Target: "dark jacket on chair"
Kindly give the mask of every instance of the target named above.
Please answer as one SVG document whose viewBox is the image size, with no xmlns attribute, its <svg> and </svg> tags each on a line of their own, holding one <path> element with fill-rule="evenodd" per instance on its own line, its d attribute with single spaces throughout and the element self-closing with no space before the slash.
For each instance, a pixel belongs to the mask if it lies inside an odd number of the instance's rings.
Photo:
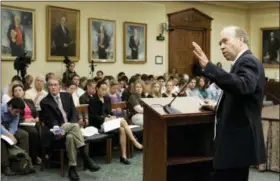
<svg viewBox="0 0 280 181">
<path fill-rule="evenodd" d="M 265 163 L 266 158 L 262 125 L 261 120 L 261 114 L 264 91 L 264 80 L 265 82 L 264 68 L 258 59 L 252 55 L 250 50 L 247 50 L 238 58 L 229 73 L 215 66 L 213 63 L 209 62 L 204 71 L 204 75 L 214 81 L 223 91 L 223 95 L 216 113 L 217 121 L 217 130 L 214 160 L 214 168 L 219 169 L 240 168 Z"/>
<path fill-rule="evenodd" d="M 92 126 L 97 127 L 95 128 L 100 129 L 102 124 L 103 124 L 105 117 L 106 117 L 113 114 L 111 110 L 111 102 L 110 97 L 106 96 L 104 96 L 104 103 L 102 103 L 98 96 L 93 96 L 90 100 L 88 108 L 89 120 L 89 125 Z"/>
</svg>

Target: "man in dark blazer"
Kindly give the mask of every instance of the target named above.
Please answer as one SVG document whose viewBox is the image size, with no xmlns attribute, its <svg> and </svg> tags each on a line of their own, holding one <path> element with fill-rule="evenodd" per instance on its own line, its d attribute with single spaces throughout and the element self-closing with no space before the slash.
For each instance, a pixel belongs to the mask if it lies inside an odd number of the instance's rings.
<svg viewBox="0 0 280 181">
<path fill-rule="evenodd" d="M 53 38 L 52 47 L 53 47 L 55 51 L 53 51 L 50 53 L 54 56 L 75 56 L 75 49 L 70 47 L 73 46 L 73 42 L 70 36 L 70 32 L 68 28 L 66 26 L 66 17 L 62 15 L 60 23 L 54 30 L 53 33 Z"/>
<path fill-rule="evenodd" d="M 79 149 L 80 153 L 83 158 L 84 162 L 84 167 L 92 171 L 96 171 L 101 168 L 93 162 L 88 156 L 85 152 L 85 144 L 84 139 L 80 130 L 80 126 L 77 120 L 77 115 L 72 96 L 68 93 L 60 92 L 60 87 L 58 79 L 54 78 L 48 80 L 48 85 L 49 93 L 41 102 L 41 119 L 45 124 L 49 131 L 55 126 L 59 126 L 63 131 L 61 135 L 66 137 L 66 147 L 68 159 L 69 169 L 68 175 L 71 181 L 76 181 L 80 179 L 76 171 L 77 159 L 77 149 Z"/>
<path fill-rule="evenodd" d="M 224 28 L 221 34 L 220 46 L 223 56 L 229 61 L 233 61 L 230 74 L 210 62 L 200 47 L 194 41 L 193 43 L 195 56 L 199 59 L 199 62 L 203 70 L 203 75 L 215 82 L 223 91 L 215 107 L 216 114 L 215 119 L 215 153 L 213 163 L 215 170 L 213 177 L 213 181 L 247 181 L 248 179 L 250 165 L 257 165 L 265 162 L 266 158 L 261 118 L 262 103 L 264 91 L 264 84 L 265 78 L 263 65 L 260 62 L 251 52 L 248 48 L 249 39 L 247 33 L 239 27 L 232 26 Z"/>
<path fill-rule="evenodd" d="M 80 104 L 89 104 L 90 99 L 96 94 L 96 82 L 92 80 L 88 80 L 86 86 L 86 92 L 81 96 L 80 96 L 79 100 Z"/>
</svg>

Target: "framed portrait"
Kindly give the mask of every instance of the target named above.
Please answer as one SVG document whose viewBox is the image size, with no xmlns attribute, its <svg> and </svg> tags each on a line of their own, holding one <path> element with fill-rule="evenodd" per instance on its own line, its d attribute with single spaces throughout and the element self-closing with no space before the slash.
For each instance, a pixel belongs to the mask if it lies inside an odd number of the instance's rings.
<svg viewBox="0 0 280 181">
<path fill-rule="evenodd" d="M 35 13 L 35 9 L 30 9 L 18 7 L 2 5 L 1 10 L 1 49 L 1 60 L 15 60 L 19 56 L 23 56 L 25 52 L 27 56 L 31 57 L 31 60 L 35 60 L 36 52 L 36 32 L 35 28 L 36 26 Z"/>
<path fill-rule="evenodd" d="M 128 22 L 124 22 L 124 28 L 123 26 L 124 36 L 124 63 L 128 63 L 141 64 L 146 63 L 147 59 L 147 24 L 141 23 Z"/>
<path fill-rule="evenodd" d="M 69 57 L 73 61 L 79 61 L 80 57 L 80 12 L 79 10 L 60 7 L 51 6 L 47 6 L 47 42 L 46 48 L 47 50 L 47 61 L 63 61 L 65 56 Z"/>
<path fill-rule="evenodd" d="M 89 18 L 89 61 L 93 61 L 97 63 L 114 63 L 116 60 L 116 22 L 113 20 L 97 19 L 93 18 Z"/>
<path fill-rule="evenodd" d="M 157 55 L 156 57 L 155 55 L 155 64 L 163 64 L 163 56 L 161 56 Z"/>
<path fill-rule="evenodd" d="M 276 28 L 261 28 L 261 59 L 264 65 L 264 67 L 269 68 L 277 68 L 279 67 L 280 59 L 280 28 L 274 27 Z"/>
</svg>

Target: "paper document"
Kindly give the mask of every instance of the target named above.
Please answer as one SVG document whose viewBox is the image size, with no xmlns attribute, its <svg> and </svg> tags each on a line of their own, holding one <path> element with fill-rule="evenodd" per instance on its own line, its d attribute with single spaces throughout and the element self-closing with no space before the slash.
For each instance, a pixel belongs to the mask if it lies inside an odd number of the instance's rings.
<svg viewBox="0 0 280 181">
<path fill-rule="evenodd" d="M 28 126 L 35 127 L 36 123 L 34 122 L 23 122 L 19 124 L 21 125 L 19 126 Z"/>
<path fill-rule="evenodd" d="M 82 128 L 80 129 L 82 133 L 82 134 L 84 137 L 88 137 L 92 136 L 96 134 L 99 134 L 98 129 L 92 126 L 84 128 Z"/>
<path fill-rule="evenodd" d="M 129 127 L 130 129 L 139 127 L 141 126 L 135 125 L 129 125 Z"/>
<path fill-rule="evenodd" d="M 116 129 L 120 128 L 120 123 L 123 118 L 116 118 L 118 119 L 114 119 L 106 121 L 102 124 L 102 128 L 105 133 Z"/>
<path fill-rule="evenodd" d="M 8 144 L 12 146 L 13 145 L 15 145 L 15 142 L 9 137 L 5 135 L 1 135 L 1 139 L 2 139 L 8 143 Z"/>
</svg>

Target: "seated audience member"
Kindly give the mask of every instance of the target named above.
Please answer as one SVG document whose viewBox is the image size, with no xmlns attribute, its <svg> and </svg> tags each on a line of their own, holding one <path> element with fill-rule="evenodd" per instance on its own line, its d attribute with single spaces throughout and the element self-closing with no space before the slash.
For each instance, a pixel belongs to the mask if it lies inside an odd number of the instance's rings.
<svg viewBox="0 0 280 181">
<path fill-rule="evenodd" d="M 200 77 L 198 80 L 197 89 L 198 87 L 197 91 L 198 89 L 198 96 L 203 99 L 207 99 L 209 98 L 208 93 L 206 90 L 206 82 L 204 77 Z"/>
<path fill-rule="evenodd" d="M 40 101 L 48 94 L 44 89 L 44 87 L 45 81 L 43 76 L 38 76 L 35 78 L 34 87 L 26 91 L 25 94 L 25 98 L 27 99 L 31 99 L 34 103 L 37 111 L 40 111 Z"/>
<path fill-rule="evenodd" d="M 176 68 L 172 68 L 171 71 L 170 75 L 173 76 L 178 76 L 178 72 Z"/>
<path fill-rule="evenodd" d="M 2 88 L 1 96 L 5 95 L 3 94 L 8 94 L 9 87 L 13 87 L 9 85 L 14 84 L 16 84 L 13 82 L 17 82 L 19 84 L 20 81 L 22 83 L 21 77 L 17 75 L 16 75 L 12 77 L 10 84 L 8 84 Z"/>
<path fill-rule="evenodd" d="M 26 90 L 28 90 L 32 88 L 31 86 L 33 82 L 33 76 L 29 74 L 24 77 L 25 81 L 24 88 Z"/>
<path fill-rule="evenodd" d="M 161 89 L 161 85 L 158 81 L 154 81 L 151 85 L 151 90 L 148 96 L 146 97 L 151 98 L 158 98 L 162 97 Z"/>
<path fill-rule="evenodd" d="M 141 80 L 145 82 L 145 84 L 148 80 L 149 82 L 149 78 L 147 74 L 142 74 L 141 76 Z"/>
<path fill-rule="evenodd" d="M 63 130 L 62 135 L 66 134 L 66 148 L 68 159 L 69 168 L 68 175 L 70 179 L 74 181 L 79 180 L 79 176 L 76 171 L 77 161 L 77 148 L 79 150 L 84 162 L 84 168 L 92 171 L 96 171 L 100 169 L 100 168 L 93 160 L 89 158 L 85 151 L 85 144 L 84 139 L 80 130 L 80 125 L 84 125 L 84 120 L 77 121 L 77 113 L 74 104 L 72 96 L 68 93 L 60 92 L 60 85 L 58 79 L 54 78 L 48 80 L 48 87 L 49 93 L 41 102 L 42 115 L 42 119 L 48 129 L 43 130 L 44 144 L 45 147 L 50 147 L 54 137 L 53 133 L 49 131 L 51 129 L 55 126 L 59 126 Z"/>
<path fill-rule="evenodd" d="M 45 82 L 48 82 L 49 79 L 54 78 L 56 77 L 55 73 L 51 72 L 50 72 L 46 74 L 45 77 Z M 45 84 L 45 88 L 43 89 L 48 90 L 47 84 Z"/>
<path fill-rule="evenodd" d="M 122 95 L 122 101 L 123 101 L 127 102 L 131 94 L 134 84 L 137 79 L 137 78 L 136 76 L 132 76 L 129 81 L 128 86 L 123 92 Z"/>
<path fill-rule="evenodd" d="M 79 105 L 80 104 L 79 102 L 79 98 L 77 94 L 76 93 L 77 86 L 73 83 L 75 82 L 70 81 L 66 83 L 66 92 L 67 92 L 72 95 L 72 96 L 74 103 L 75 107 Z"/>
<path fill-rule="evenodd" d="M 96 77 L 94 79 L 96 82 L 100 80 L 103 80 L 103 75 L 104 75 L 103 71 L 99 70 L 96 72 Z"/>
<path fill-rule="evenodd" d="M 207 91 L 209 96 L 207 97 L 210 99 L 214 101 L 218 101 L 218 100 L 220 96 L 222 91 L 221 90 L 218 86 L 217 84 L 213 83 L 205 90 Z"/>
<path fill-rule="evenodd" d="M 172 93 L 176 95 L 178 94 L 179 90 L 178 84 L 179 82 L 179 78 L 176 76 L 171 76 L 170 79 L 172 79 L 174 87 L 173 85 L 173 88 Z"/>
<path fill-rule="evenodd" d="M 86 89 L 86 91 L 79 99 L 80 104 L 89 104 L 89 100 L 96 94 L 96 82 L 95 82 L 92 80 L 87 80 Z"/>
<path fill-rule="evenodd" d="M 75 68 L 75 63 L 73 62 L 69 62 L 71 63 L 66 64 L 66 71 L 63 73 L 62 84 L 65 85 L 70 81 L 71 81 L 73 76 L 78 74 L 76 73 Z"/>
<path fill-rule="evenodd" d="M 144 95 L 145 89 L 145 85 L 143 81 L 141 80 L 137 80 L 133 85 L 132 93 L 131 94 L 129 97 L 128 103 L 128 107 L 130 111 L 131 115 L 130 114 L 132 122 L 136 125 L 143 126 L 143 108 L 140 103 L 140 98 L 145 98 L 145 93 Z"/>
<path fill-rule="evenodd" d="M 20 81 L 14 80 L 16 81 L 14 81 L 9 85 L 7 94 L 5 94 L 7 93 L 3 94 L 2 98 L 1 102 L 2 100 L 2 103 L 7 103 L 12 97 L 12 89 L 13 85 L 21 84 L 23 86 L 22 82 Z"/>
<path fill-rule="evenodd" d="M 148 77 L 150 81 L 154 81 L 155 80 L 155 76 L 151 74 L 148 76 Z"/>
<path fill-rule="evenodd" d="M 173 89 L 174 85 L 173 81 L 172 80 L 171 78 L 170 81 L 169 79 L 166 83 L 166 87 L 165 85 L 166 89 L 166 90 L 162 95 L 162 97 L 174 97 L 177 95 L 171 92 L 175 89 Z"/>
<path fill-rule="evenodd" d="M 19 128 L 18 129 L 19 119 L 19 115 L 25 107 L 25 104 L 21 98 L 16 98 L 16 97 L 11 99 L 8 103 L 4 104 L 1 105 L 1 135 L 4 135 L 8 137 L 14 141 L 20 148 L 24 150 L 28 153 L 29 151 L 29 143 L 28 141 L 29 137 L 27 132 Z M 11 171 L 10 167 L 8 147 L 9 147 L 9 144 L 7 143 L 2 139 L 1 140 L 1 173 L 2 173 L 7 176 L 15 175 L 15 173 Z"/>
<path fill-rule="evenodd" d="M 126 76 L 124 72 L 119 72 L 117 76 L 117 78 L 118 80 L 125 76 Z"/>
<path fill-rule="evenodd" d="M 164 77 L 163 76 L 159 76 L 157 79 L 157 80 L 161 85 L 162 89 L 162 93 L 164 93 L 166 90 L 165 85 L 165 81 L 166 81 Z"/>
<path fill-rule="evenodd" d="M 85 91 L 81 88 L 79 87 L 80 81 L 80 76 L 76 74 L 76 75 L 73 76 L 72 79 L 73 82 L 76 87 L 75 94 L 77 94 L 78 98 L 79 97 L 85 93 Z"/>
<path fill-rule="evenodd" d="M 106 83 L 105 81 L 101 81 L 97 83 L 96 88 L 97 94 L 91 100 L 90 98 L 89 109 L 89 125 L 101 129 L 101 125 L 112 115 L 111 108 L 111 102 L 109 97 L 105 96 L 108 88 Z M 120 162 L 126 164 L 130 164 L 129 160 L 127 159 L 126 152 L 126 134 L 136 148 L 137 146 L 138 150 L 143 148 L 141 144 L 136 140 L 127 123 L 123 118 L 121 122 L 121 126 L 119 129 L 120 138 L 121 152 Z"/>
<path fill-rule="evenodd" d="M 30 99 L 25 99 L 24 96 L 25 93 L 22 85 L 14 85 L 12 89 L 12 96 L 18 98 L 22 99 L 24 101 L 25 107 L 20 113 L 20 117 L 19 120 L 21 124 L 21 122 L 30 123 L 37 123 L 39 122 L 39 118 L 36 109 L 34 102 Z M 21 129 L 25 130 L 29 135 L 29 154 L 32 160 L 33 164 L 41 164 L 40 151 L 37 151 L 41 149 L 40 142 L 40 136 L 39 132 L 38 125 L 37 125 L 33 127 L 31 126 L 21 126 Z"/>
<path fill-rule="evenodd" d="M 108 94 L 110 98 L 112 104 L 113 103 L 117 103 L 122 102 L 121 98 L 119 94 L 117 92 L 119 85 L 120 84 L 116 81 L 111 81 L 110 86 L 110 90 Z M 121 109 L 116 109 L 118 110 L 114 110 L 112 111 L 113 115 L 115 115 L 117 117 L 122 117 L 122 113 Z"/>
<path fill-rule="evenodd" d="M 187 93 L 187 96 L 196 97 L 198 97 L 198 91 L 196 87 L 197 83 L 195 82 L 197 82 L 195 77 L 194 77 L 190 79 L 186 93 Z"/>
<path fill-rule="evenodd" d="M 122 96 L 123 91 L 126 89 L 126 83 L 124 79 L 123 81 L 123 78 L 119 79 L 118 82 L 119 84 L 117 92 L 120 96 L 121 98 Z"/>
<path fill-rule="evenodd" d="M 87 81 L 88 80 L 87 77 L 81 77 L 79 85 L 80 88 L 86 91 L 86 87 Z"/>
<path fill-rule="evenodd" d="M 180 79 L 178 86 L 179 86 L 179 91 L 181 91 L 181 93 L 178 93 L 178 96 L 181 97 L 186 97 L 187 95 L 187 87 L 184 88 L 184 90 L 180 90 L 188 83 L 187 80 L 183 79 Z"/>
</svg>

